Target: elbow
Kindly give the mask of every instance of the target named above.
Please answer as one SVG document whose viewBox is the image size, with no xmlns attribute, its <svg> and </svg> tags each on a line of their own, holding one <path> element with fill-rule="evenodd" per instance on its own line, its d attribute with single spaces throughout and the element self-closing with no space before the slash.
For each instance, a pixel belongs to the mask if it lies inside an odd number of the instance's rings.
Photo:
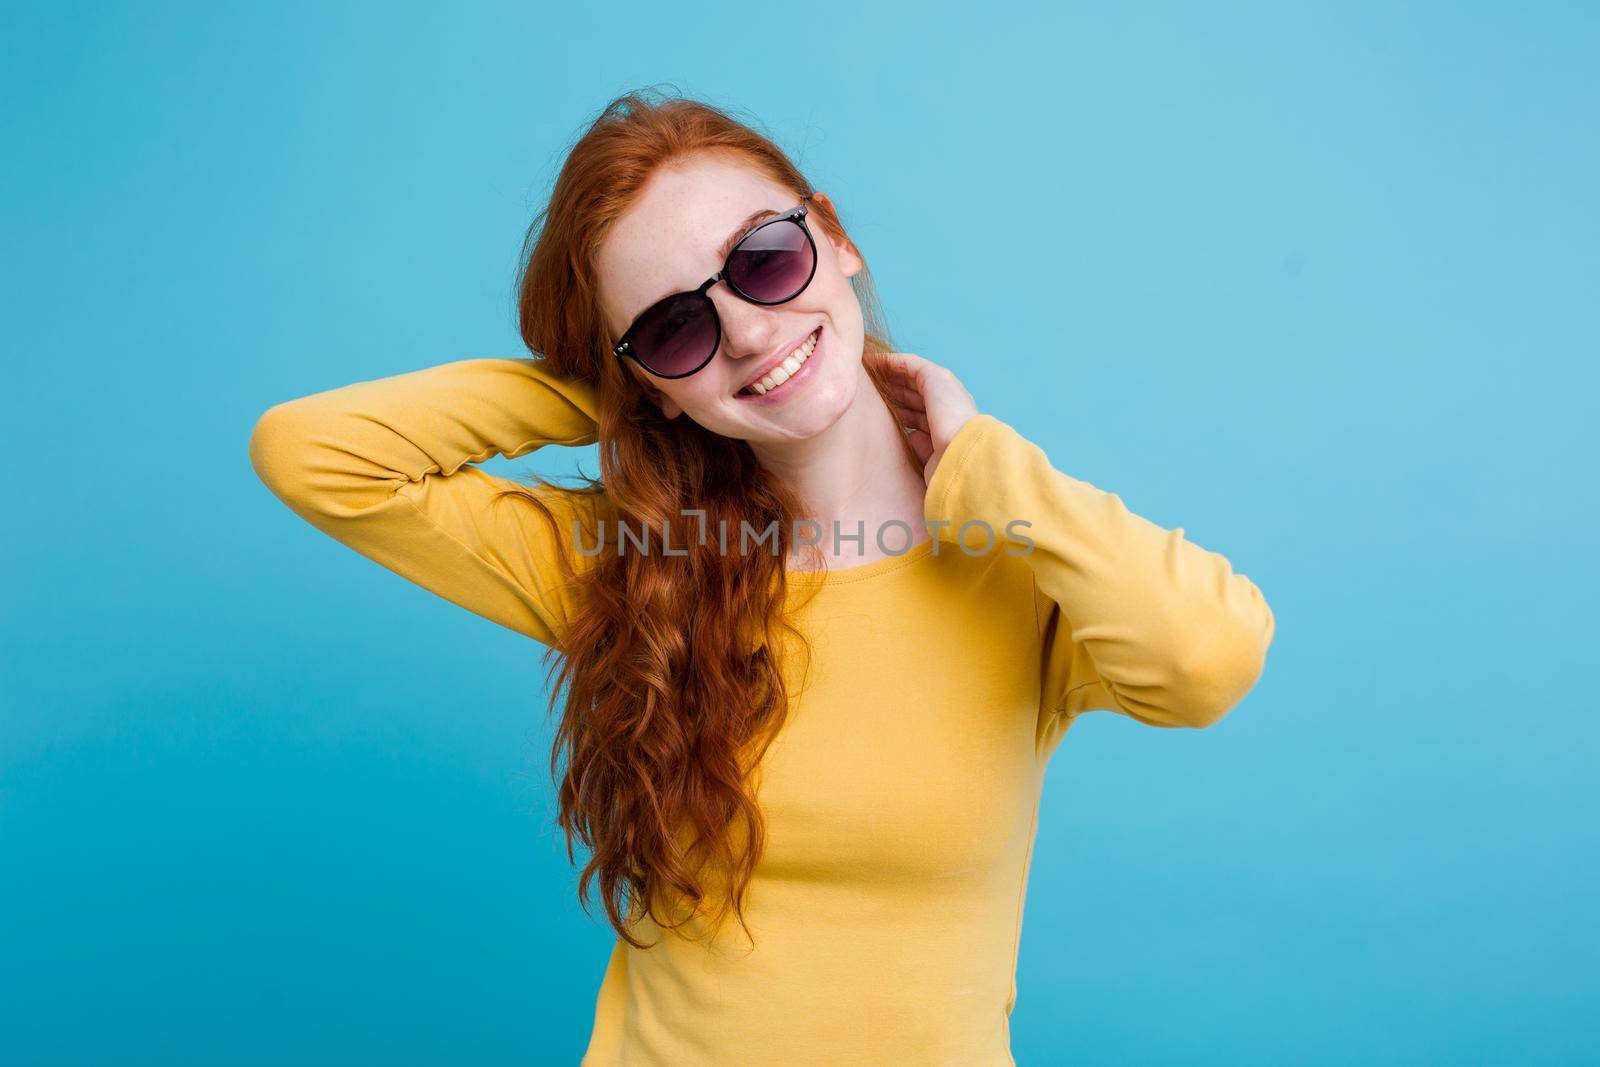
<svg viewBox="0 0 1600 1067">
<path fill-rule="evenodd" d="M 267 409 L 255 422 L 248 439 L 249 461 L 258 478 L 283 503 L 306 520 L 326 529 L 329 524 L 356 518 L 391 499 L 406 478 L 376 459 L 369 459 L 371 446 L 360 439 L 364 416 L 353 414 L 321 401 L 315 396 L 282 402 Z"/>
<path fill-rule="evenodd" d="M 1173 717 L 1182 725 L 1194 728 L 1206 728 L 1219 722 L 1254 688 L 1264 671 L 1266 651 L 1271 637 L 1264 638 L 1252 628 L 1241 625 L 1234 627 L 1227 638 L 1201 644 L 1180 661 L 1176 671 L 1177 680 L 1174 687 L 1177 697 L 1172 706 Z"/>
<path fill-rule="evenodd" d="M 286 469 L 285 460 L 292 435 L 285 403 L 270 408 L 257 419 L 249 435 L 247 449 L 250 463 L 258 478 L 276 493 L 283 482 Z"/>
<path fill-rule="evenodd" d="M 303 410 L 295 400 L 271 406 L 256 421 L 249 435 L 247 449 L 250 464 L 259 480 L 281 500 L 292 506 L 307 496 L 308 473 L 312 466 L 309 453 L 313 446 L 314 432 L 305 420 Z"/>
</svg>

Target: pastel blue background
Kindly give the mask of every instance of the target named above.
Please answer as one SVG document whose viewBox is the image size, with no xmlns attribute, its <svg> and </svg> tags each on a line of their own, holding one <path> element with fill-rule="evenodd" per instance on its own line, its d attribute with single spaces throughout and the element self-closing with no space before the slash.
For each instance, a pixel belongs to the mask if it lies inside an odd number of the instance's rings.
<svg viewBox="0 0 1600 1067">
<path fill-rule="evenodd" d="M 657 83 L 754 113 L 837 202 L 869 259 L 902 348 L 951 365 L 986 409 L 1041 443 L 1059 468 L 1117 492 L 1137 511 L 1227 555 L 1268 593 L 1280 626 L 1264 680 L 1210 731 L 1160 731 L 1105 712 L 1080 720 L 1050 770 L 1024 928 L 1013 1044 L 1020 1064 L 1565 1064 L 1600 1061 L 1597 933 L 1594 448 L 1579 419 L 1595 406 L 1600 167 L 1592 5 L 1202 5 L 942 11 L 922 5 L 575 5 L 8 5 L 2 27 L 6 468 L 0 820 L 0 1063 L 576 1063 L 612 935 L 578 908 L 545 767 L 550 739 L 537 646 L 397 578 L 300 522 L 257 481 L 245 455 L 250 426 L 272 402 L 469 355 L 521 355 L 508 299 L 519 242 L 572 137 L 616 93 Z M 569 471 L 580 454 L 541 455 L 537 471 Z"/>
</svg>

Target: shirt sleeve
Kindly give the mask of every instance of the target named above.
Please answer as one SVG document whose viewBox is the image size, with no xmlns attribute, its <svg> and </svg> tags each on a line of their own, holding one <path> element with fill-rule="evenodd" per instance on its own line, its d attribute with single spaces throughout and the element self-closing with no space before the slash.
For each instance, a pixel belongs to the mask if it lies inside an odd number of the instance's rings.
<svg viewBox="0 0 1600 1067">
<path fill-rule="evenodd" d="M 1034 608 L 1042 642 L 1042 699 L 1055 711 L 1070 715 L 1096 709 L 1117 711 L 1149 726 L 1206 727 L 1218 721 L 1252 689 L 1262 672 L 1275 627 L 1274 616 L 1259 589 L 1224 557 L 1186 540 L 1183 529 L 1167 530 L 1131 512 L 1117 496 L 1055 470 L 1042 450 L 996 417 L 979 413 L 962 426 L 945 450 L 927 489 L 924 515 L 938 537 L 977 552 L 988 534 L 980 527 L 962 536 L 960 526 L 978 519 L 994 533 L 994 551 L 1014 552 L 1031 567 L 1035 581 Z"/>
<path fill-rule="evenodd" d="M 596 441 L 597 397 L 590 384 L 553 375 L 536 359 L 467 359 L 342 387 L 277 404 L 260 416 L 249 438 L 249 457 L 258 476 L 288 507 L 312 525 L 374 561 L 458 605 L 550 646 L 555 644 L 572 605 L 562 558 L 579 570 L 585 557 L 574 551 L 572 521 L 582 509 L 594 516 L 594 494 L 540 487 L 533 492 L 553 510 L 554 528 L 527 500 L 495 497 L 499 491 L 521 485 L 471 465 L 496 455 L 515 459 L 547 444 L 582 445 Z"/>
</svg>

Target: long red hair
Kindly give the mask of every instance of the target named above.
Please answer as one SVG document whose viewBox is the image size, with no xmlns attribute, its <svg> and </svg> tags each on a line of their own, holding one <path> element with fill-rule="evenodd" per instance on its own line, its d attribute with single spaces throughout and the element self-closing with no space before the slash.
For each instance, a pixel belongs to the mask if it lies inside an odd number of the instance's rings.
<svg viewBox="0 0 1600 1067">
<path fill-rule="evenodd" d="M 785 617 L 785 557 L 795 549 L 794 520 L 806 517 L 786 485 L 760 467 L 747 443 L 713 434 L 686 418 L 666 419 L 613 354 L 598 296 L 595 255 L 610 226 L 627 211 L 658 166 L 710 151 L 735 158 L 803 198 L 814 189 L 773 140 L 713 105 L 680 97 L 653 99 L 634 91 L 610 101 L 572 147 L 524 243 L 517 297 L 521 335 L 529 350 L 555 374 L 588 382 L 597 388 L 600 477 L 573 489 L 540 479 L 507 492 L 532 501 L 570 537 L 572 516 L 579 513 L 668 536 L 689 555 L 618 551 L 611 536 L 589 566 L 569 569 L 577 604 L 552 653 L 561 663 L 550 694 L 552 714 L 562 689 L 566 699 L 550 759 L 570 860 L 576 838 L 592 850 L 578 883 L 584 907 L 596 881 L 611 926 L 637 948 L 629 928 L 645 913 L 664 928 L 678 928 L 709 903 L 718 923 L 730 908 L 745 928 L 746 892 L 766 839 L 753 773 L 784 720 L 789 698 L 780 664 L 780 637 L 805 638 Z M 863 311 L 867 370 L 881 394 L 884 387 L 871 355 L 893 347 L 866 267 L 851 279 Z M 780 547 L 721 553 L 714 533 L 704 545 L 699 531 L 726 529 L 734 546 L 743 522 L 758 533 L 776 521 Z M 853 248 L 830 202 L 811 199 L 809 221 Z M 541 488 L 589 505 L 557 518 Z M 921 469 L 908 443 L 905 460 Z M 599 529 L 583 545 L 593 552 Z M 683 509 L 703 509 L 703 522 Z"/>
</svg>

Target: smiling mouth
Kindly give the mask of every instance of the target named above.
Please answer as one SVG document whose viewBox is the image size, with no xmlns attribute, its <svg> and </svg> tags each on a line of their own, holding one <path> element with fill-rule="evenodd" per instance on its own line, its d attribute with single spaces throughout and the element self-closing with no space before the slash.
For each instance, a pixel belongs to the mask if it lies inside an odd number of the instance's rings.
<svg viewBox="0 0 1600 1067">
<path fill-rule="evenodd" d="M 797 349 L 781 363 L 752 385 L 738 391 L 735 395 L 740 397 L 751 398 L 767 395 L 780 387 L 798 372 L 814 353 L 820 341 L 820 324 Z"/>
</svg>

